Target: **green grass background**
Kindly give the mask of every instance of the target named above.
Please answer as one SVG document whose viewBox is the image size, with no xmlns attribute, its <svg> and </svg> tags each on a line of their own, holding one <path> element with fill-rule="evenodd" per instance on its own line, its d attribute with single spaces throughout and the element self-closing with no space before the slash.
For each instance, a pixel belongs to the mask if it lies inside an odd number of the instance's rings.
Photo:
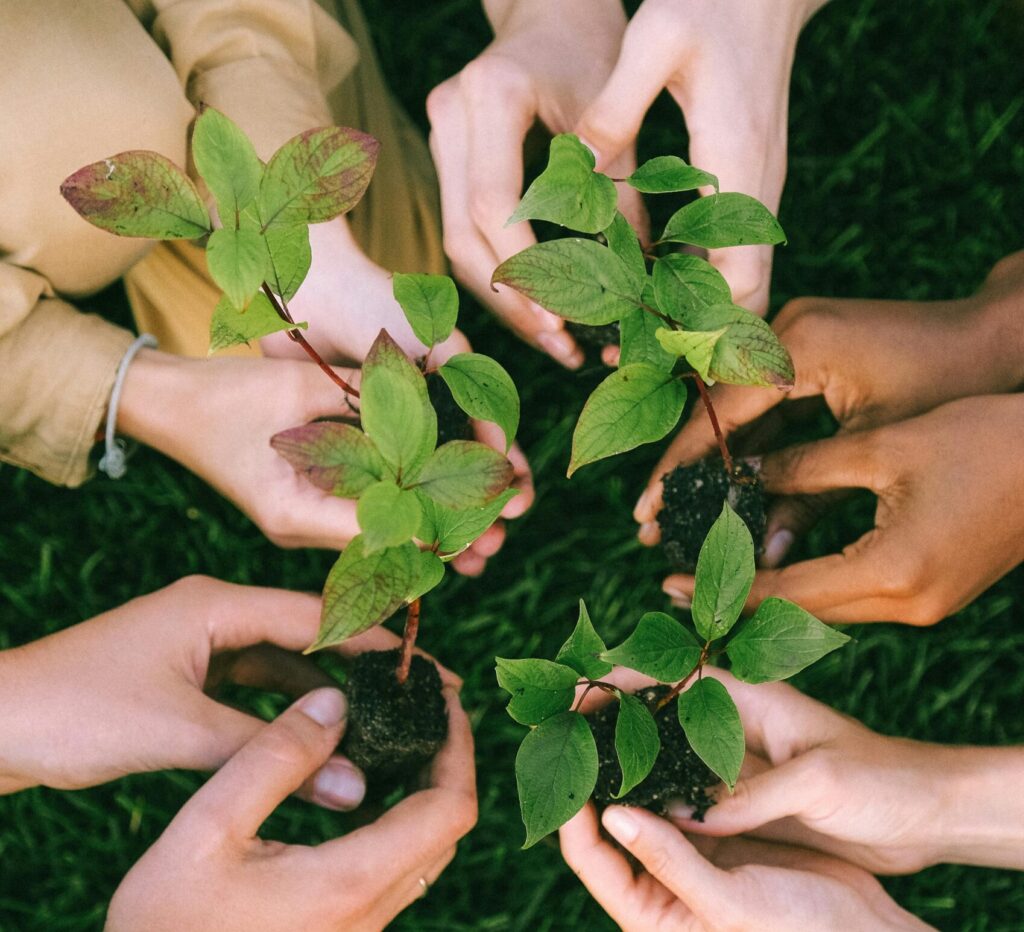
<svg viewBox="0 0 1024 932">
<path fill-rule="evenodd" d="M 835 0 L 807 27 L 798 51 L 792 90 L 789 178 L 780 214 L 791 241 L 777 252 L 773 304 L 804 293 L 929 299 L 969 294 L 996 259 L 1021 246 L 1024 211 L 1024 78 L 1021 67 L 1024 5 L 970 0 Z M 629 511 L 658 450 L 654 448 L 584 469 L 571 483 L 563 478 L 572 424 L 600 370 L 569 375 L 517 343 L 468 301 L 462 322 L 478 347 L 502 360 L 521 387 L 525 415 L 521 438 L 534 466 L 539 496 L 531 513 L 512 527 L 505 549 L 479 582 L 450 577 L 425 607 L 422 644 L 466 676 L 464 698 L 476 726 L 481 819 L 439 884 L 394 924 L 401 930 L 541 930 L 614 927 L 565 867 L 553 844 L 522 852 L 512 761 L 523 730 L 507 717 L 491 671 L 493 655 L 550 656 L 574 622 L 576 600 L 584 595 L 599 626 L 614 641 L 644 610 L 666 607 L 658 585 L 666 569 L 659 554 L 637 546 Z M 59 490 L 10 467 L 0 468 L 0 648 L 25 643 L 197 571 L 236 582 L 318 589 L 333 555 L 276 550 L 234 508 L 182 469 L 151 451 L 139 451 L 124 481 L 97 480 L 76 491 Z M 857 642 L 798 679 L 802 688 L 883 732 L 936 741 L 1003 744 L 1024 741 L 1024 637 L 1019 569 L 954 618 L 926 631 L 883 625 L 855 629 Z M 0 800 L 0 930 L 98 929 L 114 886 L 204 778 L 191 772 L 138 776 L 84 792 L 29 791 Z M 481 50 L 489 34 L 476 0 L 368 0 L 366 6 L 388 75 L 408 109 L 422 125 L 425 93 Z M 903 905 L 942 929 L 1013 930 L 1024 928 L 1024 880 L 1011 872 L 943 866 L 885 883 Z M 336 835 L 342 818 L 291 800 L 273 817 L 269 832 L 297 843 Z M 676 110 L 660 100 L 642 136 L 642 156 L 681 150 L 685 136 Z M 865 527 L 871 504 L 861 502 L 815 531 L 803 552 L 832 549 Z"/>
</svg>

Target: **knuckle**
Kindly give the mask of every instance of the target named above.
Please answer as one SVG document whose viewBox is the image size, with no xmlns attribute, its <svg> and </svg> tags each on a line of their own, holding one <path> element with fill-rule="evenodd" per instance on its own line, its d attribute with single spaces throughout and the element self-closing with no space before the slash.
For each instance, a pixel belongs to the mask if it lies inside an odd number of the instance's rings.
<svg viewBox="0 0 1024 932">
<path fill-rule="evenodd" d="M 826 751 L 816 749 L 806 753 L 802 759 L 802 765 L 806 778 L 802 781 L 804 786 L 817 798 L 834 799 L 836 793 L 841 791 L 841 769 L 834 756 Z"/>
<path fill-rule="evenodd" d="M 502 226 L 508 218 L 510 211 L 508 205 L 490 188 L 474 190 L 470 196 L 469 213 L 472 220 L 478 227 L 488 229 Z"/>
<path fill-rule="evenodd" d="M 641 860 L 648 871 L 656 878 L 664 878 L 670 874 L 673 864 L 673 860 L 665 846 L 661 844 L 654 844 L 644 851 Z"/>
<path fill-rule="evenodd" d="M 485 102 L 489 109 L 495 105 L 505 106 L 521 104 L 529 99 L 531 90 L 531 81 L 529 75 L 515 62 L 499 54 L 490 53 L 482 55 L 465 66 L 459 76 L 460 84 L 468 99 L 473 102 Z"/>
<path fill-rule="evenodd" d="M 426 101 L 426 110 L 429 121 L 432 126 L 445 121 L 451 113 L 453 107 L 457 106 L 458 90 L 454 79 L 450 79 L 435 87 L 428 95 Z"/>
<path fill-rule="evenodd" d="M 306 728 L 296 719 L 283 718 L 276 721 L 273 727 L 266 728 L 260 737 L 261 750 L 264 755 L 286 767 L 297 768 L 304 765 L 310 757 L 310 734 L 313 724 L 310 719 L 310 727 Z"/>
</svg>

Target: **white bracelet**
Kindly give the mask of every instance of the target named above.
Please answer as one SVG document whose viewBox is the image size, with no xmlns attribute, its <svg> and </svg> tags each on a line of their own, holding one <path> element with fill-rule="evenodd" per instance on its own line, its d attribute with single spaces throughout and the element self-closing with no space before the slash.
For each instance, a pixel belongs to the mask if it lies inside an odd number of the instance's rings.
<svg viewBox="0 0 1024 932">
<path fill-rule="evenodd" d="M 105 451 L 98 464 L 98 469 L 104 472 L 112 479 L 119 479 L 126 474 L 126 442 L 115 438 L 115 429 L 117 421 L 117 412 L 121 394 L 128 367 L 138 351 L 145 347 L 157 348 L 159 342 L 152 334 L 142 334 L 130 345 L 119 364 L 108 408 L 105 435 Z"/>
</svg>

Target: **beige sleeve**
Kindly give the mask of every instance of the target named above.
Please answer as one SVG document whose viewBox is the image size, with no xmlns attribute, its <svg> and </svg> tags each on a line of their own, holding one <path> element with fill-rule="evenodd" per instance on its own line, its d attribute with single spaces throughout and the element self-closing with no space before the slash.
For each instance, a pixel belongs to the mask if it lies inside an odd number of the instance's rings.
<svg viewBox="0 0 1024 932">
<path fill-rule="evenodd" d="M 76 487 L 90 476 L 89 454 L 105 413 L 119 362 L 133 339 L 133 334 L 94 315 L 83 314 L 66 302 L 50 296 L 46 280 L 32 272 L 0 262 L 0 459 L 30 470 L 51 483 Z"/>
<path fill-rule="evenodd" d="M 333 123 L 325 95 L 340 83 L 358 63 L 358 47 L 344 29 L 313 0 L 129 0 L 132 7 L 170 59 L 191 102 L 216 107 L 238 123 L 251 138 L 260 156 L 267 160 L 280 145 L 301 131 Z"/>
</svg>

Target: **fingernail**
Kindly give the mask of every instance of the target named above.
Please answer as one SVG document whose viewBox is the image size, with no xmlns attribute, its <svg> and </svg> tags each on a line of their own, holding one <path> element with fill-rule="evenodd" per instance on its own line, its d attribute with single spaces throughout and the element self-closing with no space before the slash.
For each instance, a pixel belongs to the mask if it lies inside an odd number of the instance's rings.
<svg viewBox="0 0 1024 932">
<path fill-rule="evenodd" d="M 346 713 L 346 701 L 344 696 L 339 690 L 331 688 L 321 688 L 309 693 L 296 704 L 296 708 L 308 717 L 323 727 L 332 727 L 341 722 Z"/>
<path fill-rule="evenodd" d="M 353 809 L 361 803 L 365 795 L 366 788 L 364 776 L 347 762 L 331 760 L 316 775 L 313 786 L 315 800 L 322 805 L 332 808 L 344 810 Z"/>
<path fill-rule="evenodd" d="M 795 540 L 794 534 L 785 528 L 776 532 L 767 543 L 762 561 L 767 568 L 775 568 L 781 563 Z"/>
<path fill-rule="evenodd" d="M 634 511 L 638 514 L 645 514 L 652 508 L 653 491 L 649 487 L 641 495 L 636 504 Z"/>
<path fill-rule="evenodd" d="M 679 821 L 691 821 L 695 811 L 694 807 L 678 801 L 670 801 L 667 806 L 667 811 L 670 818 Z"/>
<path fill-rule="evenodd" d="M 634 816 L 624 809 L 619 807 L 611 807 L 604 812 L 602 821 L 606 829 L 620 842 L 627 845 L 636 839 L 639 833 L 639 825 Z"/>
<path fill-rule="evenodd" d="M 544 350 L 557 359 L 572 367 L 577 366 L 583 361 L 570 336 L 563 331 L 552 333 L 540 333 L 537 337 L 537 342 Z"/>
<path fill-rule="evenodd" d="M 747 464 L 751 468 L 755 475 L 759 475 L 761 473 L 763 458 L 760 456 L 752 456 L 748 457 L 744 457 L 743 462 Z"/>
</svg>

